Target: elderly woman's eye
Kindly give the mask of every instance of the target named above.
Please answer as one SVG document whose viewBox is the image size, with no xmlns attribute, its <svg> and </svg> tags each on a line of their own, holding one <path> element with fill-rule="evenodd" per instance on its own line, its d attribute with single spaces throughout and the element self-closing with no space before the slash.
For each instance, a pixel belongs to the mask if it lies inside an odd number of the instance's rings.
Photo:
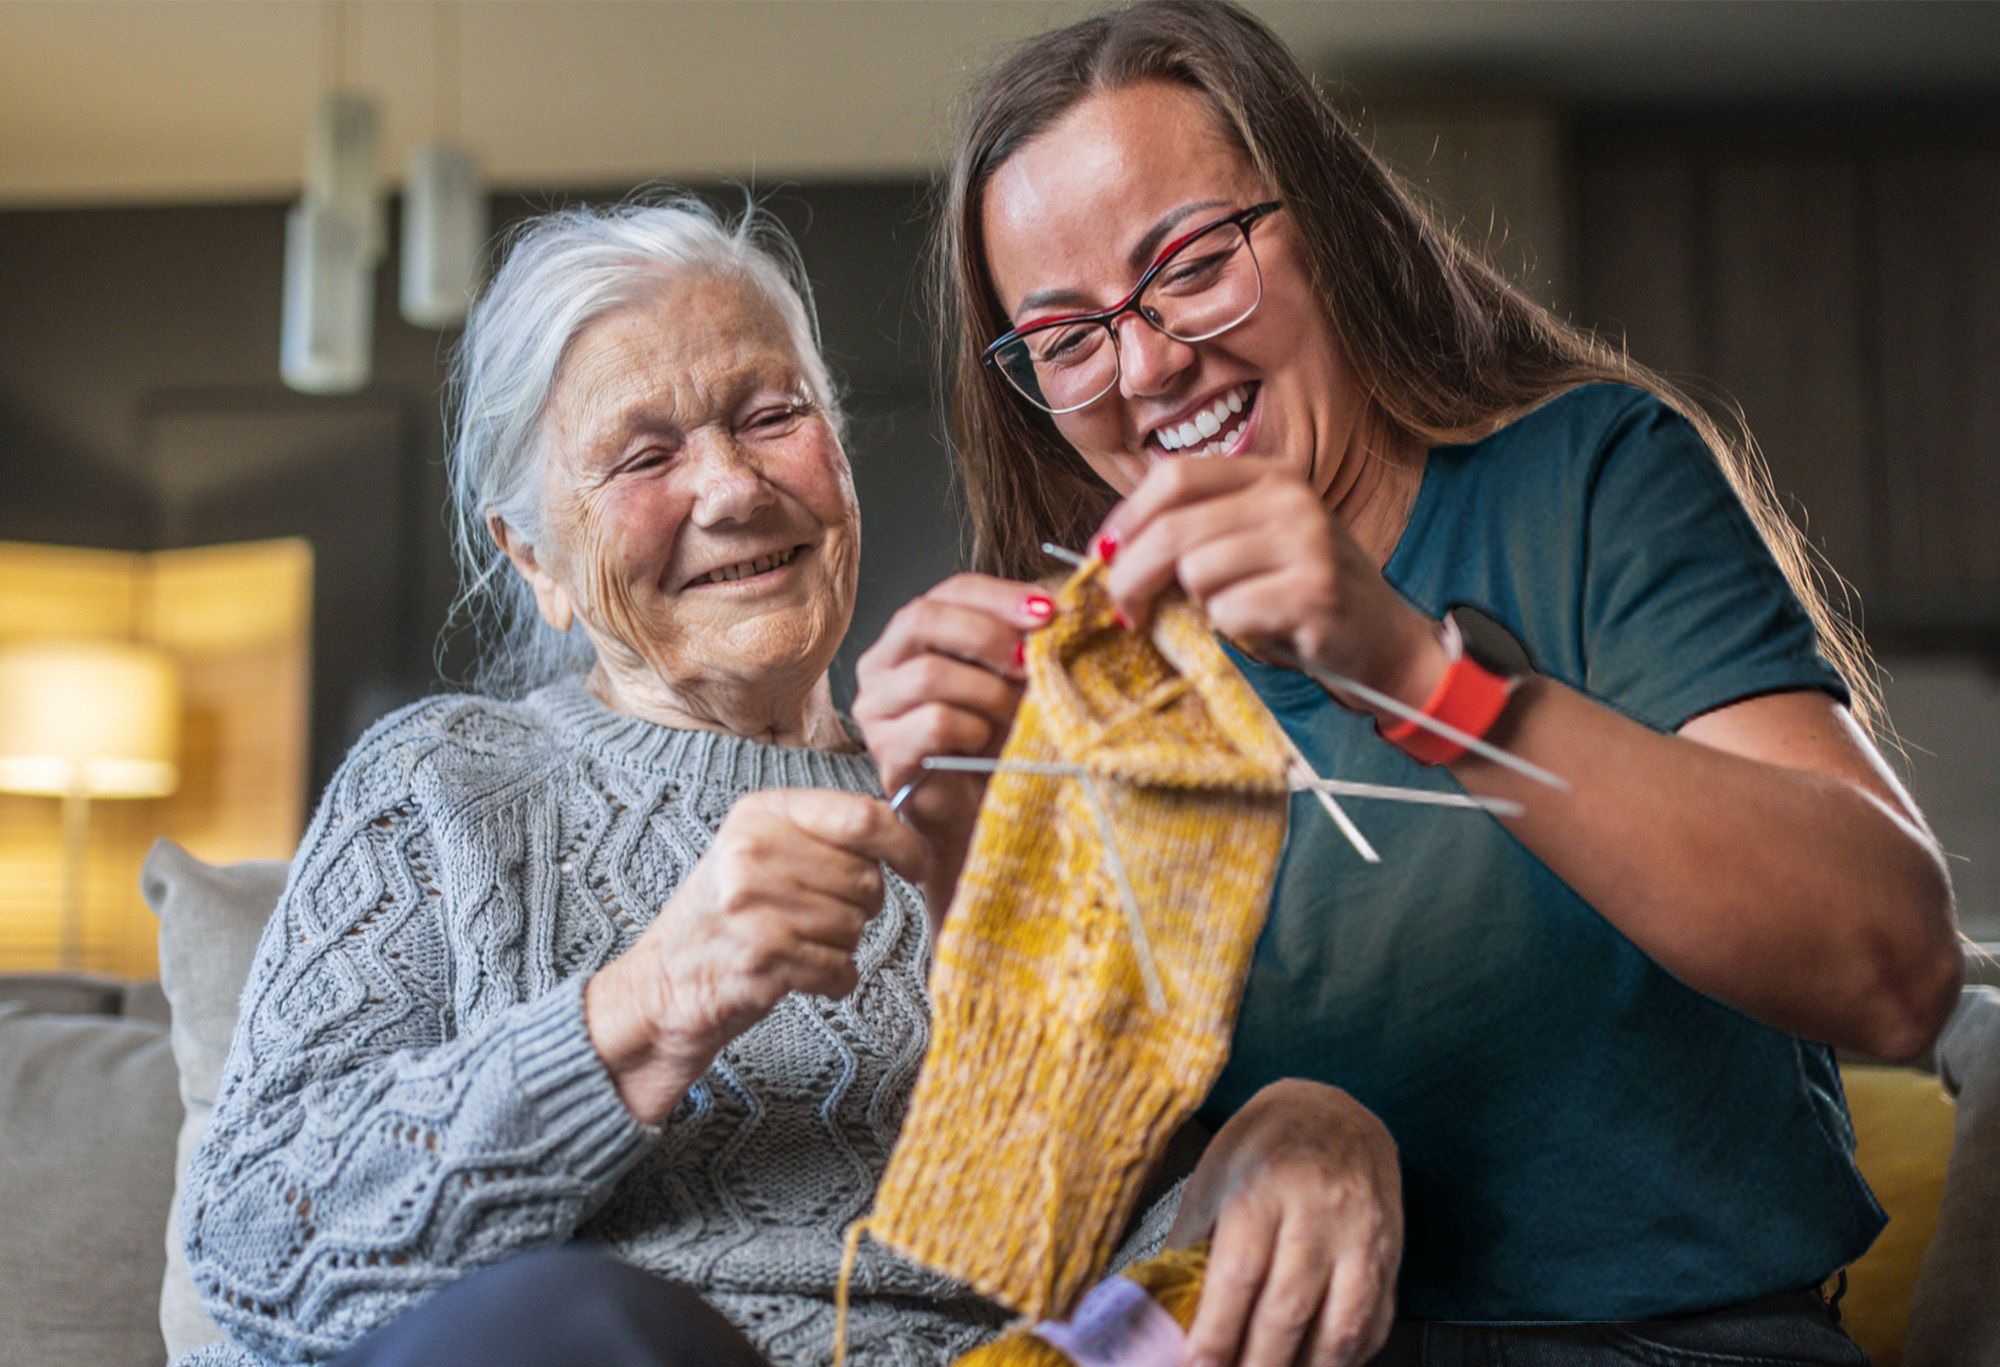
<svg viewBox="0 0 2000 1367">
<path fill-rule="evenodd" d="M 795 403 L 771 408 L 761 409 L 752 415 L 747 427 L 754 432 L 767 433 L 784 430 L 804 416 L 807 410 L 805 405 Z"/>
</svg>

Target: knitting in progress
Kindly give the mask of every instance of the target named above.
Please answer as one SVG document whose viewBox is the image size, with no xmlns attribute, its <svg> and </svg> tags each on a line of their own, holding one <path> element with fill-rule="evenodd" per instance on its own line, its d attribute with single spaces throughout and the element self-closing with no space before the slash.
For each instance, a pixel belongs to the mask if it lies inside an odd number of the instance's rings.
<svg viewBox="0 0 2000 1367">
<path fill-rule="evenodd" d="M 1221 1069 L 1286 832 L 1288 749 L 1273 720 L 1218 646 L 1204 615 L 1180 597 L 1162 601 L 1144 633 L 1120 628 L 1091 564 L 1062 587 L 1054 624 L 1029 639 L 1025 697 L 987 793 L 932 969 L 933 1035 L 905 1123 L 869 1217 L 850 1232 L 850 1250 L 863 1234 L 1035 1319 L 1064 1311 L 1103 1271 L 1147 1175 L 1172 1134 L 1204 1098 Z M 1032 772 L 1033 765 L 1077 766 L 1082 774 Z"/>
</svg>

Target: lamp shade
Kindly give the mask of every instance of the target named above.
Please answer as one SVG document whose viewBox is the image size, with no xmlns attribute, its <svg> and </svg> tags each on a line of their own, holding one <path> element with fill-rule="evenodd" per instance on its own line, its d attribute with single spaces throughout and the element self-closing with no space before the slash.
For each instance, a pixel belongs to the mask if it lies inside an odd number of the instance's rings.
<svg viewBox="0 0 2000 1367">
<path fill-rule="evenodd" d="M 287 218 L 280 343 L 280 375 L 289 387 L 310 394 L 350 393 L 367 385 L 371 367 L 373 286 L 360 223 L 345 212 L 307 200 L 293 206 Z"/>
<path fill-rule="evenodd" d="M 178 784 L 179 689 L 172 663 L 158 651 L 110 641 L 42 641 L 0 647 L 0 791 L 53 795 L 77 794 L 92 797 L 145 797 L 169 794 Z"/>
<path fill-rule="evenodd" d="M 372 267 L 382 258 L 386 245 L 386 205 L 379 180 L 377 158 L 379 120 L 374 102 L 356 92 L 329 92 L 316 103 L 308 140 L 303 199 L 318 207 L 337 211 L 359 226 L 366 263 Z"/>
<path fill-rule="evenodd" d="M 482 252 L 488 232 L 488 209 L 476 162 L 468 150 L 434 141 L 412 148 L 405 193 L 401 260 L 400 307 L 406 320 L 420 327 L 442 327 L 464 321 L 477 282 Z"/>
</svg>

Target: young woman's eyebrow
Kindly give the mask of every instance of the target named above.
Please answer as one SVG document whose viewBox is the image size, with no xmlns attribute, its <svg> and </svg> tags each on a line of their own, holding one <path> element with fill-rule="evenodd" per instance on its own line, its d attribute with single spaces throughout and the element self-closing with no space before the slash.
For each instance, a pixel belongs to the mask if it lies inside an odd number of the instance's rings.
<svg viewBox="0 0 2000 1367">
<path fill-rule="evenodd" d="M 1228 207 L 1230 201 L 1210 198 L 1181 205 L 1165 215 L 1137 241 L 1128 257 L 1128 263 L 1135 274 L 1143 271 L 1152 264 L 1160 247 L 1172 230 L 1194 214 L 1207 209 Z"/>
<path fill-rule="evenodd" d="M 1172 230 L 1192 215 L 1206 209 L 1227 207 L 1229 200 L 1207 199 L 1180 205 L 1166 214 L 1142 235 L 1128 255 L 1128 263 L 1135 275 L 1150 266 L 1159 248 Z M 1023 316 L 1033 311 L 1053 306 L 1088 308 L 1091 301 L 1075 289 L 1057 288 L 1033 292 L 1022 299 L 1013 312 L 1013 320 L 1018 327 Z"/>
</svg>

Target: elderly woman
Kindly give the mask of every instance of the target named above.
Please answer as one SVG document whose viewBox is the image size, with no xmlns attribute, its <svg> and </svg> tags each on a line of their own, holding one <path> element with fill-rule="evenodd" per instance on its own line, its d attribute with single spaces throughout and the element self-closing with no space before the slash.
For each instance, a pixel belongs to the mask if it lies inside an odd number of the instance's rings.
<svg viewBox="0 0 2000 1367">
<path fill-rule="evenodd" d="M 1042 541 L 1096 551 L 1113 601 L 1135 625 L 1176 584 L 1239 646 L 1249 679 L 1323 774 L 1518 799 L 1526 813 L 1503 821 L 1376 807 L 1359 815 L 1383 862 L 1365 865 L 1302 797 L 1211 1119 L 1285 1076 L 1339 1084 L 1387 1123 L 1401 1154 L 1408 1233 L 1388 1362 L 1855 1362 L 1860 1356 L 1812 1289 L 1869 1246 L 1883 1218 L 1857 1171 L 1830 1044 L 1905 1059 L 1926 1047 L 1955 1001 L 1960 968 L 1948 881 L 1936 842 L 1869 740 L 1865 655 L 1819 599 L 1792 531 L 1737 448 L 1659 378 L 1529 301 L 1452 239 L 1353 134 L 1281 42 L 1234 5 L 1141 3 L 1027 41 L 978 90 L 954 152 L 941 229 L 957 447 L 982 569 L 909 606 L 863 662 L 855 715 L 892 785 L 936 752 L 993 753 L 1013 715 L 1002 625 L 1029 581 L 1050 571 Z M 1343 1269 L 1300 1256 L 1290 1223 L 1222 1223 L 1210 1276 L 1249 1269 L 1295 1308 L 1337 1290 Z M 931 843 L 932 895 L 945 895 L 978 804 L 976 781 L 931 781 L 907 810 Z M 1193 1336 L 1204 1356 L 1287 1363 L 1311 1316 L 1246 1336 L 1236 1300 L 1209 1297 Z M 1571 784 L 1558 792 L 1388 711 L 1384 697 L 1500 743 Z M 1348 1269 L 1379 1255 L 1344 1247 Z"/>
<path fill-rule="evenodd" d="M 883 803 L 876 768 L 833 710 L 826 671 L 851 617 L 859 544 L 856 506 L 831 387 L 801 286 L 751 231 L 681 202 L 553 215 L 527 227 L 470 320 L 457 365 L 452 477 L 469 591 L 498 605 L 486 696 L 437 696 L 384 720 L 349 755 L 316 812 L 253 970 L 218 1106 L 189 1174 L 183 1216 L 187 1254 L 206 1307 L 232 1340 L 192 1359 L 206 1364 L 337 1359 L 343 1363 L 817 1362 L 829 1353 L 843 1228 L 870 1206 L 927 1041 L 925 848 Z M 941 1364 L 992 1333 L 1002 1315 L 960 1288 L 871 1248 L 856 1271 L 849 1339 L 857 1363 Z M 1310 1135 L 1320 1096 L 1279 1090 L 1260 1120 L 1216 1139 L 1211 1185 L 1267 1204 L 1332 1181 L 1345 1156 Z M 1014 642 L 1039 619 L 1024 607 L 1007 628 Z"/>
</svg>

